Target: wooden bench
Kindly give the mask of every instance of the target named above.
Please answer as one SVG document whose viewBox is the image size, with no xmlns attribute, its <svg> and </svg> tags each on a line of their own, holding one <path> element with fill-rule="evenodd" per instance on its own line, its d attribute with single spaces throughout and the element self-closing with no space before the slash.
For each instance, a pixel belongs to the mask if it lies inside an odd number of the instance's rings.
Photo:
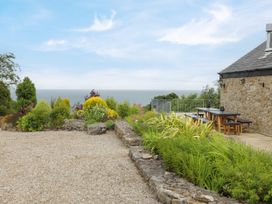
<svg viewBox="0 0 272 204">
<path fill-rule="evenodd" d="M 226 118 L 229 120 L 227 121 L 238 122 L 239 122 L 241 126 L 241 133 L 246 129 L 248 129 L 253 122 L 250 120 L 243 118 L 237 118 L 237 121 L 234 121 L 234 119 L 230 117 Z"/>
<path fill-rule="evenodd" d="M 205 123 L 211 122 L 211 121 L 196 114 L 192 113 L 186 113 L 185 116 L 188 117 L 192 118 L 194 122 L 202 121 L 200 122 Z"/>
<path fill-rule="evenodd" d="M 188 117 L 193 118 L 191 119 L 196 119 L 201 118 L 199 116 L 193 113 L 185 113 L 185 116 Z"/>
<path fill-rule="evenodd" d="M 242 123 L 241 124 L 241 132 L 242 134 L 243 130 L 249 128 L 250 126 L 253 122 L 247 119 L 242 118 L 238 118 L 237 121 L 238 122 Z M 242 126 L 245 125 L 247 126 Z"/>
<path fill-rule="evenodd" d="M 234 131 L 234 135 L 235 134 L 239 135 L 242 131 L 241 123 L 239 122 L 232 121 L 228 121 L 224 123 L 224 132 L 225 134 L 229 134 L 232 129 Z"/>
</svg>

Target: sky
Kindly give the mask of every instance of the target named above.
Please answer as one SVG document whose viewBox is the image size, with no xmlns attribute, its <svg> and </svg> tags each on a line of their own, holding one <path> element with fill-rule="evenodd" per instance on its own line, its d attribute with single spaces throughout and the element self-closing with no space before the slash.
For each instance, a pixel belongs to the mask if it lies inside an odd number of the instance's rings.
<svg viewBox="0 0 272 204">
<path fill-rule="evenodd" d="M 38 89 L 126 89 L 149 90 L 200 90 L 206 85 L 214 86 L 219 77 L 217 73 L 266 40 L 265 24 L 272 23 L 272 0 L 142 0 L 57 0 L 0 0 L 0 53 L 13 52 L 21 69 L 19 75 L 23 77 L 27 76 L 31 78 Z"/>
</svg>

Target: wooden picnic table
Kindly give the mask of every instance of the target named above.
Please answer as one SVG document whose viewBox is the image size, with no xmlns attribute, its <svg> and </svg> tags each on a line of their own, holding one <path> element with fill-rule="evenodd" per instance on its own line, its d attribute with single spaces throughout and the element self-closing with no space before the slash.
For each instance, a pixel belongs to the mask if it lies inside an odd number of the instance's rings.
<svg viewBox="0 0 272 204">
<path fill-rule="evenodd" d="M 198 107 L 196 108 L 198 116 L 199 114 L 199 112 L 204 112 L 205 117 L 209 120 L 212 120 L 212 116 L 210 112 L 213 111 L 219 111 L 219 109 L 215 108 L 211 108 Z"/>
<path fill-rule="evenodd" d="M 224 126 L 226 119 L 231 117 L 236 123 L 237 119 L 237 117 L 241 114 L 239 113 L 223 111 L 218 110 L 220 109 L 212 108 L 196 108 L 198 112 L 198 114 L 200 110 L 201 111 L 205 113 L 208 120 L 210 120 L 214 121 L 217 126 L 218 131 L 221 132 L 221 128 L 224 127 Z"/>
</svg>

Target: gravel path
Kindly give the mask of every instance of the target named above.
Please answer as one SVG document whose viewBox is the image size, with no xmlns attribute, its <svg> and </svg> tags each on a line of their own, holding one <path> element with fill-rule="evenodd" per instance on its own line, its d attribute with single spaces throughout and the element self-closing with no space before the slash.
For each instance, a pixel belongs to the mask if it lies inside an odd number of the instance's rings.
<svg viewBox="0 0 272 204">
<path fill-rule="evenodd" d="M 0 203 L 78 203 L 119 203 L 135 203 L 148 204 L 157 203 L 156 199 L 146 184 L 138 173 L 137 169 L 128 157 L 128 150 L 114 134 L 113 132 L 100 136 L 90 136 L 83 132 L 49 131 L 50 132 L 27 133 L 6 132 L 0 131 Z"/>
</svg>

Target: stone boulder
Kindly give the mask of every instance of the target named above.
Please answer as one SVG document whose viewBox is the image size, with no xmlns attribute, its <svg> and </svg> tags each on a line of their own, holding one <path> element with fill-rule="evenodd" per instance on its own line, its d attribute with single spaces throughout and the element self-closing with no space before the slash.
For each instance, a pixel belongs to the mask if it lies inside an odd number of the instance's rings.
<svg viewBox="0 0 272 204">
<path fill-rule="evenodd" d="M 64 122 L 63 129 L 71 131 L 74 130 L 78 131 L 82 131 L 86 130 L 85 124 L 84 120 L 74 119 L 66 119 Z"/>
<path fill-rule="evenodd" d="M 16 129 L 13 125 L 12 123 L 5 123 L 1 124 L 1 125 L 0 129 L 3 130 L 8 131 L 12 131 Z"/>
<path fill-rule="evenodd" d="M 87 133 L 90 135 L 100 135 L 106 133 L 107 129 L 105 124 L 103 123 L 93 123 L 95 124 L 88 125 L 87 128 Z"/>
</svg>

